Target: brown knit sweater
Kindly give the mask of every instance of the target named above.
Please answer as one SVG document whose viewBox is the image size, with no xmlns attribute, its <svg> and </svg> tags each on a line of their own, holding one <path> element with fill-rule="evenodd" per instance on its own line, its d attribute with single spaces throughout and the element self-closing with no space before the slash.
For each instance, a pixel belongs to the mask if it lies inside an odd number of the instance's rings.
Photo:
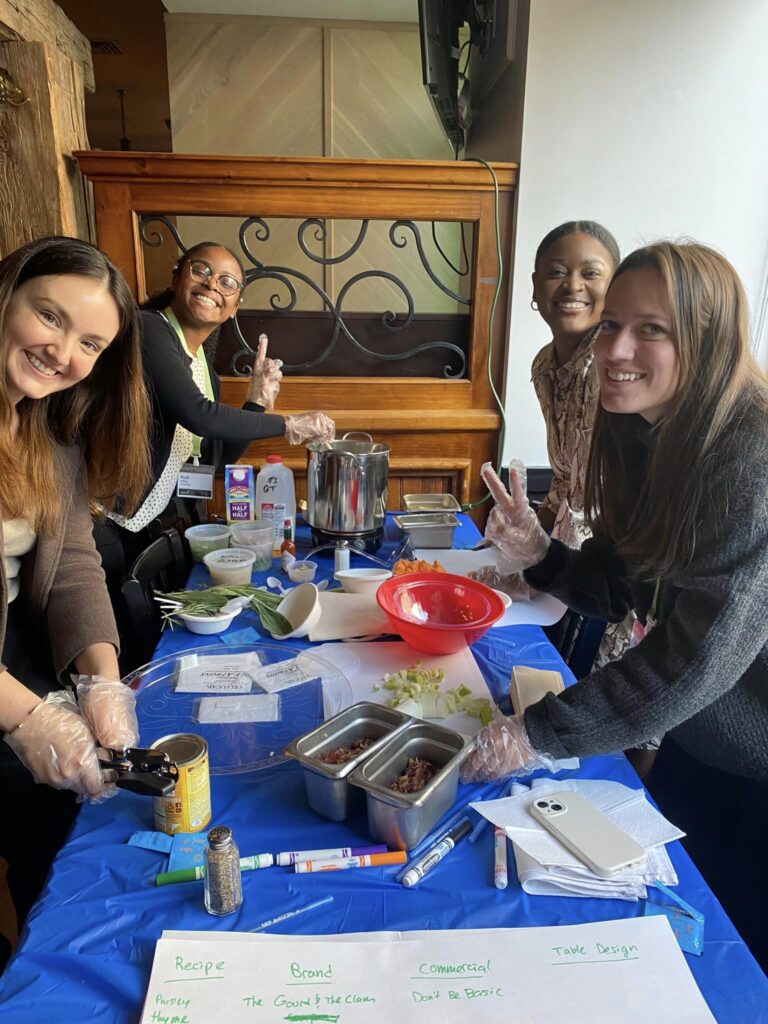
<svg viewBox="0 0 768 1024">
<path fill-rule="evenodd" d="M 21 572 L 21 590 L 17 599 L 29 621 L 31 631 L 37 628 L 46 631 L 50 641 L 53 658 L 52 690 L 64 678 L 74 659 L 88 647 L 98 642 L 109 642 L 118 648 L 118 637 L 99 556 L 94 545 L 82 453 L 78 448 L 58 446 L 57 453 L 59 462 L 58 477 L 62 501 L 62 514 L 54 534 L 40 533 L 34 549 L 25 557 Z M 4 644 L 8 610 L 7 597 L 8 590 L 2 558 L 2 532 L 0 528 L 0 653 Z"/>
</svg>

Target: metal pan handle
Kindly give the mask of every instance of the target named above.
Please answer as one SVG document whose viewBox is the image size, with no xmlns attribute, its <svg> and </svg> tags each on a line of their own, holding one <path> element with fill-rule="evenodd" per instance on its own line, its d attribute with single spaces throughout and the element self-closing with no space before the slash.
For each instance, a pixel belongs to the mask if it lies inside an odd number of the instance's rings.
<svg viewBox="0 0 768 1024">
<path fill-rule="evenodd" d="M 359 435 L 363 437 L 367 438 L 370 443 L 373 444 L 372 436 L 368 433 L 363 431 L 348 431 L 342 436 L 341 440 L 346 440 L 350 438 L 354 435 Z"/>
</svg>

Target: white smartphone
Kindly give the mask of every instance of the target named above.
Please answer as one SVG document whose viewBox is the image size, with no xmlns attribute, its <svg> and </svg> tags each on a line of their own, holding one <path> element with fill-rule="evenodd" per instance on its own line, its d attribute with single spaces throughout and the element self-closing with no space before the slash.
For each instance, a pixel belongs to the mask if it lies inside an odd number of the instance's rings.
<svg viewBox="0 0 768 1024">
<path fill-rule="evenodd" d="M 570 851 L 599 876 L 608 877 L 630 867 L 642 864 L 646 856 L 645 850 L 605 815 L 577 793 L 566 791 L 535 798 L 528 806 L 530 813 Z"/>
</svg>

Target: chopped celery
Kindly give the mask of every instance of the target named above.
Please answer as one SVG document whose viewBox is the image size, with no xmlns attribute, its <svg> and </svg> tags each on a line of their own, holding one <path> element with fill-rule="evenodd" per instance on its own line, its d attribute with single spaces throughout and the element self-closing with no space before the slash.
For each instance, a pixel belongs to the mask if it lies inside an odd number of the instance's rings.
<svg viewBox="0 0 768 1024">
<path fill-rule="evenodd" d="M 410 668 L 386 674 L 383 679 L 383 687 L 394 695 L 387 700 L 387 705 L 415 717 L 429 719 L 444 719 L 457 712 L 464 712 L 481 720 L 484 725 L 491 721 L 493 714 L 491 701 L 487 698 L 473 697 L 470 688 L 464 684 L 443 691 L 440 684 L 446 679 L 442 669 L 421 669 L 418 663 Z M 376 684 L 374 690 L 380 689 Z"/>
<path fill-rule="evenodd" d="M 397 710 L 407 715 L 418 718 L 425 718 L 424 709 L 423 705 L 419 702 L 413 699 L 409 699 L 399 704 Z"/>
<path fill-rule="evenodd" d="M 473 698 L 466 702 L 463 709 L 466 713 L 472 717 L 478 717 L 481 721 L 482 725 L 488 725 L 493 717 L 493 712 L 491 704 L 489 700 L 485 698 Z"/>
</svg>

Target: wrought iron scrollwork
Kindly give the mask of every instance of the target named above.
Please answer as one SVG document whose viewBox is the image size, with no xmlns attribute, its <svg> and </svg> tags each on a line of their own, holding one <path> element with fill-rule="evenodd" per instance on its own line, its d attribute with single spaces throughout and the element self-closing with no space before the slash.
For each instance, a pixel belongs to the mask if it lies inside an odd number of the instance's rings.
<svg viewBox="0 0 768 1024">
<path fill-rule="evenodd" d="M 141 215 L 139 221 L 140 236 L 143 243 L 150 247 L 157 248 L 161 246 L 163 242 L 163 237 L 161 232 L 157 230 L 150 232 L 147 229 L 149 224 L 157 222 L 163 224 L 171 234 L 180 252 L 185 254 L 187 250 L 174 224 L 170 221 L 168 217 L 163 215 Z"/>
<path fill-rule="evenodd" d="M 452 290 L 439 279 L 428 261 L 423 245 L 418 227 L 413 221 L 399 220 L 394 222 L 390 228 L 389 234 L 392 244 L 398 248 L 405 248 L 408 240 L 404 237 L 397 238 L 395 233 L 399 229 L 409 229 L 413 234 L 419 256 L 424 270 L 435 285 L 445 294 L 464 305 L 471 306 L 471 300 Z"/>
<path fill-rule="evenodd" d="M 247 238 L 247 231 L 254 225 L 258 225 L 257 229 L 254 233 L 257 240 L 261 242 L 265 242 L 269 240 L 271 234 L 268 223 L 262 218 L 258 217 L 249 217 L 242 222 L 239 229 L 238 235 L 241 248 L 247 259 L 254 265 L 260 265 L 260 263 L 252 253 L 248 245 Z"/>
<path fill-rule="evenodd" d="M 342 310 L 344 299 L 355 285 L 362 281 L 377 278 L 391 283 L 401 292 L 408 310 L 401 320 L 393 310 L 385 310 L 380 317 L 381 324 L 388 332 L 399 333 L 411 326 L 414 320 L 414 302 L 408 287 L 401 279 L 386 270 L 372 269 L 356 273 L 342 285 L 335 300 L 315 281 L 305 273 L 294 268 L 267 264 L 258 259 L 248 235 L 261 245 L 271 238 L 269 223 L 261 217 L 253 216 L 243 220 L 238 231 L 239 244 L 248 266 L 245 272 L 245 290 L 256 282 L 273 280 L 286 289 L 286 296 L 275 292 L 269 298 L 270 309 L 277 312 L 289 312 L 296 308 L 298 296 L 295 282 L 300 282 L 316 294 L 333 318 L 333 328 L 330 339 L 317 355 L 303 363 L 283 365 L 283 373 L 301 373 L 318 366 L 328 358 L 342 335 L 357 351 L 377 361 L 401 362 L 428 351 L 443 351 L 451 359 L 443 367 L 443 375 L 448 378 L 460 378 L 466 373 L 466 356 L 459 346 L 446 341 L 425 342 L 402 352 L 379 352 L 368 348 L 354 336 L 344 318 Z M 370 222 L 363 219 L 356 239 L 344 253 L 336 256 L 324 256 L 312 252 L 306 241 L 307 232 L 314 231 L 314 240 L 324 244 L 329 236 L 325 219 L 307 217 L 297 228 L 297 241 L 300 249 L 313 263 L 324 266 L 339 265 L 352 257 L 362 247 Z M 413 234 L 422 265 L 428 276 L 442 292 L 463 305 L 470 306 L 472 302 L 451 289 L 438 278 L 427 260 L 417 224 L 399 219 L 390 226 L 389 235 L 392 245 L 402 249 L 408 244 L 405 237 L 395 237 L 397 229 L 409 229 Z M 143 215 L 140 219 L 140 235 L 145 245 L 157 247 L 163 243 L 161 231 L 147 231 L 149 224 L 158 222 L 168 229 L 181 253 L 188 252 L 175 225 L 164 215 Z M 233 375 L 244 376 L 251 371 L 242 363 L 256 354 L 245 338 L 235 316 L 233 324 L 241 348 L 230 360 Z"/>
<path fill-rule="evenodd" d="M 335 257 L 322 257 L 312 253 L 307 247 L 303 237 L 308 227 L 315 226 L 315 239 L 320 242 L 325 242 L 327 238 L 327 229 L 325 221 L 317 218 L 312 218 L 302 222 L 299 226 L 297 233 L 298 244 L 307 257 L 319 264 L 327 266 L 340 264 L 346 261 L 358 251 L 364 240 L 368 230 L 369 220 L 362 220 L 358 236 L 350 248 L 344 253 Z"/>
</svg>

